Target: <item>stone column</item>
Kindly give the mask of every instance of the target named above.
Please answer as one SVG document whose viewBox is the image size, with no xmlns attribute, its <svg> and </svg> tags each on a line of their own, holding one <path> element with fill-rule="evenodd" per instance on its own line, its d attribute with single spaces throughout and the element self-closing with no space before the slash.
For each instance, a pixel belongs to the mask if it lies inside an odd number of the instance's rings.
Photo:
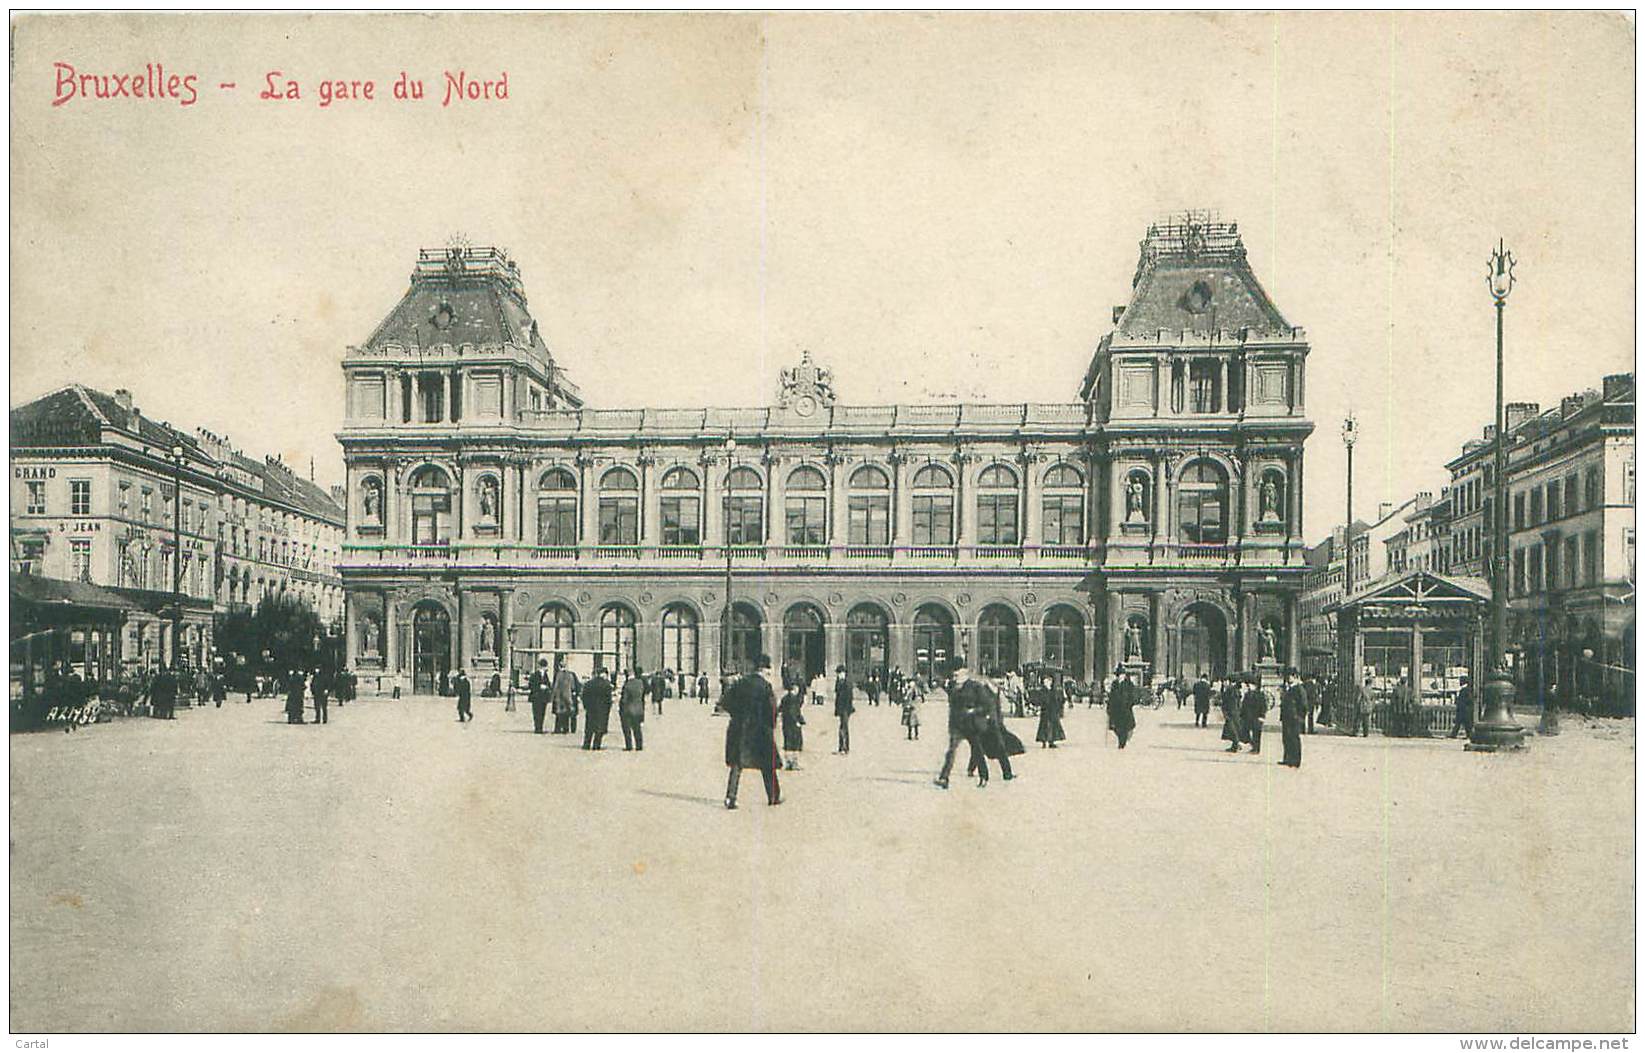
<svg viewBox="0 0 1645 1053">
<path fill-rule="evenodd" d="M 1150 657 L 1154 677 L 1164 676 L 1167 664 L 1166 635 L 1163 619 L 1163 610 L 1162 597 L 1157 591 L 1149 595 L 1150 612 L 1149 612 L 1152 653 Z"/>
<path fill-rule="evenodd" d="M 704 547 L 723 545 L 725 534 L 724 483 L 720 461 L 706 451 L 699 460 L 702 483 L 702 543 Z"/>
<path fill-rule="evenodd" d="M 1118 537 L 1121 533 L 1121 526 L 1125 512 L 1125 501 L 1123 487 L 1123 473 L 1118 457 L 1111 449 L 1108 464 L 1107 504 L 1108 512 L 1105 537 Z M 1091 519 L 1094 526 L 1098 509 L 1094 508 Z M 1093 479 L 1091 489 L 1094 499 L 1097 488 Z M 1097 462 L 1093 461 L 1093 470 Z M 1099 503 L 1093 500 L 1094 505 Z"/>
<path fill-rule="evenodd" d="M 894 547 L 905 548 L 912 544 L 912 518 L 911 485 L 912 467 L 908 456 L 899 456 L 892 460 L 892 522 L 891 541 Z M 912 671 L 912 645 L 910 636 L 909 665 L 904 669 Z"/>
<path fill-rule="evenodd" d="M 974 456 L 962 450 L 957 450 L 952 460 L 955 478 L 954 532 L 956 544 L 960 546 L 972 546 L 972 516 L 966 514 L 969 491 L 967 480 L 968 465 L 974 460 Z"/>
<path fill-rule="evenodd" d="M 830 480 L 828 511 L 828 543 L 836 548 L 844 547 L 849 541 L 848 499 L 847 494 L 850 468 L 844 457 L 835 455 L 830 457 Z"/>
<path fill-rule="evenodd" d="M 467 613 L 466 591 L 460 587 L 455 588 L 456 616 L 452 631 L 450 643 L 451 651 L 451 669 L 453 673 L 463 666 L 469 629 Z"/>
<path fill-rule="evenodd" d="M 768 448 L 762 451 L 761 462 L 766 478 L 766 541 L 769 546 L 780 546 L 789 544 L 786 523 L 786 480 L 783 459 Z"/>
<path fill-rule="evenodd" d="M 830 619 L 824 624 L 825 644 L 824 666 L 829 676 L 833 677 L 833 670 L 846 662 L 846 626 L 844 622 L 836 620 L 830 611 L 826 616 Z M 773 654 L 774 662 L 777 657 Z"/>
<path fill-rule="evenodd" d="M 1420 705 L 1422 701 L 1422 690 L 1423 630 L 1419 619 L 1413 619 L 1411 630 L 1411 648 L 1412 652 L 1410 674 L 1412 697 L 1416 704 Z"/>
<path fill-rule="evenodd" d="M 356 605 L 351 596 L 344 594 L 344 626 L 345 636 L 344 659 L 345 665 L 350 668 L 358 668 L 360 653 L 359 647 Z"/>
<path fill-rule="evenodd" d="M 512 665 L 515 642 L 513 634 L 513 610 L 514 590 L 510 588 L 498 588 L 497 593 L 499 607 L 497 648 L 498 670 L 502 677 L 504 690 L 512 681 Z"/>
<path fill-rule="evenodd" d="M 658 522 L 660 514 L 652 469 L 656 458 L 642 449 L 635 458 L 639 468 L 639 479 L 640 491 L 638 501 L 639 528 L 638 539 L 644 550 L 654 553 L 658 542 Z"/>
<path fill-rule="evenodd" d="M 580 530 L 579 541 L 582 546 L 587 547 L 596 544 L 598 539 L 597 498 L 593 476 L 592 458 L 580 453 L 576 459 L 579 483 L 579 506 Z"/>
<path fill-rule="evenodd" d="M 468 494 L 467 474 L 462 464 L 454 465 L 454 480 L 457 491 L 457 498 L 455 502 L 455 512 L 456 521 L 452 539 L 457 542 L 466 538 L 468 518 L 467 512 Z"/>
<path fill-rule="evenodd" d="M 1042 483 L 1039 468 L 1040 457 L 1035 451 L 1025 451 L 1021 460 L 1022 476 L 1021 544 L 1025 547 L 1031 546 L 1038 547 L 1041 543 L 1041 505 Z"/>
<path fill-rule="evenodd" d="M 1301 669 L 1301 650 L 1299 608 L 1299 598 L 1297 593 L 1291 592 L 1284 595 L 1284 612 L 1286 631 L 1286 652 L 1283 664 Z"/>
<path fill-rule="evenodd" d="M 1167 514 L 1169 491 L 1174 490 L 1174 484 L 1169 481 L 1169 469 L 1164 453 L 1157 453 L 1153 461 L 1153 492 L 1154 506 L 1152 514 L 1152 533 L 1156 544 L 1167 542 L 1170 538 Z"/>
<path fill-rule="evenodd" d="M 400 674 L 400 646 L 398 621 L 392 596 L 384 589 L 381 593 L 383 611 L 382 628 L 383 667 L 386 672 L 392 674 Z"/>
<path fill-rule="evenodd" d="M 527 508 L 526 494 L 527 486 L 527 462 L 522 458 L 516 458 L 514 463 L 516 480 L 515 488 L 516 498 L 516 510 L 514 535 L 517 542 L 523 543 L 525 539 Z"/>
<path fill-rule="evenodd" d="M 1302 536 L 1302 495 L 1304 456 L 1304 451 L 1299 447 L 1293 454 L 1289 475 L 1287 491 L 1288 502 L 1286 535 L 1288 540 Z"/>
</svg>

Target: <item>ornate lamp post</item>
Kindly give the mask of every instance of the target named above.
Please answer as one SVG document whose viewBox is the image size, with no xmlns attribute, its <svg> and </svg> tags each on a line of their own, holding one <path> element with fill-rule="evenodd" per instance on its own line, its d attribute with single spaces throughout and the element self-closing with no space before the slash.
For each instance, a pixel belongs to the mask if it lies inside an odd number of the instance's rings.
<svg viewBox="0 0 1645 1053">
<path fill-rule="evenodd" d="M 1516 692 L 1505 660 L 1507 604 L 1506 458 L 1504 391 L 1503 321 L 1506 301 L 1514 285 L 1514 258 L 1500 239 L 1488 262 L 1487 283 L 1496 308 L 1496 404 L 1491 566 L 1491 615 L 1487 646 L 1486 680 L 1483 690 L 1484 713 L 1475 724 L 1467 749 L 1487 751 L 1524 746 L 1524 731 L 1507 712 Z"/>
<path fill-rule="evenodd" d="M 1353 454 L 1358 432 L 1356 418 L 1350 413 L 1344 420 L 1342 427 L 1342 437 L 1347 455 L 1347 474 L 1346 511 L 1344 541 L 1345 552 L 1344 581 L 1345 598 L 1352 593 L 1353 585 L 1352 551 L 1353 493 Z"/>
<path fill-rule="evenodd" d="M 726 472 L 723 482 L 722 513 L 722 540 L 725 562 L 724 602 L 721 621 L 721 676 L 729 673 L 731 669 L 732 574 L 732 556 L 730 515 L 731 507 L 731 489 L 730 478 L 737 446 L 734 436 L 728 436 L 723 445 L 723 449 L 726 459 Z"/>
</svg>

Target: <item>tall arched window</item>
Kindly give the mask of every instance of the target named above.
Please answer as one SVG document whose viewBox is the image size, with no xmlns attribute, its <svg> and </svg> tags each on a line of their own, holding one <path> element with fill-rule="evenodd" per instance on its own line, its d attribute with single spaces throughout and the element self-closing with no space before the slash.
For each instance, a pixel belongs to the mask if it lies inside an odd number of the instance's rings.
<svg viewBox="0 0 1645 1053">
<path fill-rule="evenodd" d="M 996 464 L 986 468 L 979 474 L 977 500 L 977 539 L 979 543 L 991 545 L 1016 545 L 1020 543 L 1019 520 L 1019 495 L 1017 475 L 1008 467 Z"/>
<path fill-rule="evenodd" d="M 570 471 L 563 468 L 550 468 L 540 479 L 538 489 L 538 544 L 545 546 L 575 546 L 578 542 L 578 506 L 577 481 Z"/>
<path fill-rule="evenodd" d="M 1042 502 L 1042 544 L 1065 546 L 1084 544 L 1084 502 L 1083 475 L 1076 469 L 1064 463 L 1050 468 L 1044 476 Z"/>
<path fill-rule="evenodd" d="M 727 479 L 728 495 L 726 513 L 726 542 L 733 545 L 758 545 L 764 542 L 763 482 L 759 474 L 749 467 L 738 467 L 730 471 Z"/>
<path fill-rule="evenodd" d="M 659 504 L 662 544 L 668 546 L 696 546 L 701 544 L 701 499 L 698 475 L 690 469 L 685 467 L 674 467 L 664 474 L 659 486 L 660 494 Z"/>
<path fill-rule="evenodd" d="M 737 674 L 753 673 L 755 660 L 762 652 L 762 620 L 758 611 L 751 607 L 740 603 L 733 606 L 730 619 L 727 657 L 728 671 Z"/>
<path fill-rule="evenodd" d="M 638 544 L 639 529 L 638 510 L 638 482 L 634 473 L 626 468 L 618 467 L 610 470 L 601 478 L 599 540 L 600 545 L 613 545 L 630 546 Z"/>
<path fill-rule="evenodd" d="M 912 481 L 911 511 L 913 522 L 913 544 L 918 545 L 954 545 L 954 510 L 953 479 L 946 469 L 936 464 L 929 464 L 917 470 Z"/>
<path fill-rule="evenodd" d="M 789 475 L 785 489 L 785 515 L 787 544 L 797 546 L 819 546 L 827 544 L 827 480 L 818 469 L 808 466 L 800 466 Z"/>
<path fill-rule="evenodd" d="M 1079 612 L 1068 606 L 1056 606 L 1047 611 L 1044 623 L 1044 661 L 1046 665 L 1060 669 L 1066 674 L 1083 678 L 1085 669 L 1084 624 Z"/>
<path fill-rule="evenodd" d="M 1223 470 L 1212 461 L 1201 459 L 1186 465 L 1177 485 L 1178 528 L 1181 541 L 1197 544 L 1225 544 L 1228 539 L 1227 511 L 1228 505 L 1228 482 Z"/>
<path fill-rule="evenodd" d="M 692 609 L 682 604 L 674 604 L 664 610 L 662 620 L 662 662 L 665 668 L 695 677 L 699 669 L 699 619 Z"/>
<path fill-rule="evenodd" d="M 1018 622 L 1015 614 L 1007 607 L 996 604 L 984 608 L 979 618 L 978 631 L 978 660 L 982 672 L 989 676 L 997 676 L 1016 668 L 1018 664 Z"/>
<path fill-rule="evenodd" d="M 449 478 L 443 470 L 432 465 L 419 468 L 410 479 L 412 522 L 412 543 L 418 545 L 445 544 L 449 542 L 451 503 L 451 492 Z"/>
<path fill-rule="evenodd" d="M 877 466 L 865 465 L 855 469 L 849 480 L 848 515 L 848 537 L 850 545 L 883 546 L 890 544 L 890 483 L 887 474 Z"/>
<path fill-rule="evenodd" d="M 575 620 L 570 610 L 559 604 L 550 604 L 541 611 L 539 626 L 539 647 L 555 652 L 575 648 Z"/>
<path fill-rule="evenodd" d="M 600 616 L 600 650 L 609 656 L 614 654 L 618 669 L 632 670 L 634 666 L 635 636 L 635 616 L 626 606 L 610 605 L 602 610 Z"/>
</svg>

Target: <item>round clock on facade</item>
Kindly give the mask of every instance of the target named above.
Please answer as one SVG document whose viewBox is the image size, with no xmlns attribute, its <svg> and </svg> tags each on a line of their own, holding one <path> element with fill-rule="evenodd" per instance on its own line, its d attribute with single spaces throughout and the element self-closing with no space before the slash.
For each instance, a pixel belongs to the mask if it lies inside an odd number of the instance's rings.
<svg viewBox="0 0 1645 1053">
<path fill-rule="evenodd" d="M 809 417 L 813 415 L 817 408 L 817 400 L 812 396 L 808 394 L 799 397 L 794 404 L 794 408 L 797 414 L 804 417 Z"/>
</svg>

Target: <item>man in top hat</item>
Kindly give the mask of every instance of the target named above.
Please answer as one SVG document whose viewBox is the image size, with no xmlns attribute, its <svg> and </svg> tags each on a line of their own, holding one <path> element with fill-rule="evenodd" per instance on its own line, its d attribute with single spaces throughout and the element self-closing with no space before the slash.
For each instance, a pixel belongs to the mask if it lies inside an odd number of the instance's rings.
<svg viewBox="0 0 1645 1053">
<path fill-rule="evenodd" d="M 1254 755 L 1260 754 L 1264 720 L 1270 704 L 1268 697 L 1261 687 L 1260 674 L 1254 672 L 1247 675 L 1247 689 L 1243 696 L 1241 706 L 1241 724 Z"/>
<path fill-rule="evenodd" d="M 472 685 L 464 670 L 460 667 L 453 675 L 452 686 L 456 701 L 458 723 L 472 720 L 471 700 L 472 696 Z"/>
<path fill-rule="evenodd" d="M 1287 667 L 1284 671 L 1280 705 L 1282 732 L 1283 754 L 1280 764 L 1300 769 L 1302 758 L 1301 736 L 1308 712 L 1307 694 L 1298 679 L 1298 670 L 1294 667 Z"/>
<path fill-rule="evenodd" d="M 528 692 L 534 727 L 534 733 L 542 735 L 545 715 L 548 708 L 552 680 L 548 672 L 548 660 L 539 656 L 537 669 L 533 671 L 528 680 Z M 558 730 L 558 720 L 555 728 Z"/>
<path fill-rule="evenodd" d="M 1449 737 L 1454 738 L 1460 733 L 1471 739 L 1474 720 L 1474 695 L 1469 674 L 1464 674 L 1461 678 L 1461 685 L 1455 698 L 1455 718 L 1452 731 Z"/>
<path fill-rule="evenodd" d="M 1124 749 L 1136 726 L 1133 710 L 1139 699 L 1139 688 L 1132 682 L 1130 671 L 1120 665 L 1115 671 L 1117 679 L 1108 697 L 1107 704 L 1109 727 L 1116 735 L 1120 749 Z"/>
<path fill-rule="evenodd" d="M 837 754 L 848 754 L 850 750 L 849 720 L 854 711 L 854 695 L 852 686 L 844 666 L 839 664 L 836 671 L 836 681 L 834 687 L 835 713 L 839 721 Z"/>
<path fill-rule="evenodd" d="M 1238 753 L 1245 736 L 1241 721 L 1242 681 L 1238 673 L 1229 676 L 1222 687 L 1219 702 L 1224 718 L 1224 727 L 1220 736 L 1229 742 L 1226 752 Z"/>
<path fill-rule="evenodd" d="M 969 744 L 972 755 L 979 765 L 979 787 L 988 784 L 989 771 L 981 734 L 989 722 L 994 702 L 988 689 L 980 683 L 970 678 L 968 664 L 960 659 L 951 671 L 952 679 L 948 692 L 949 706 L 949 740 L 940 772 L 934 784 L 946 790 L 957 747 L 963 741 Z"/>
<path fill-rule="evenodd" d="M 779 805 L 781 800 L 777 769 L 780 764 L 775 735 L 777 708 L 773 669 L 770 656 L 761 654 L 756 661 L 757 672 L 738 678 L 723 692 L 719 707 L 729 715 L 725 739 L 724 758 L 729 770 L 724 804 L 727 809 L 735 809 L 742 768 L 759 769 L 769 805 Z"/>
</svg>

